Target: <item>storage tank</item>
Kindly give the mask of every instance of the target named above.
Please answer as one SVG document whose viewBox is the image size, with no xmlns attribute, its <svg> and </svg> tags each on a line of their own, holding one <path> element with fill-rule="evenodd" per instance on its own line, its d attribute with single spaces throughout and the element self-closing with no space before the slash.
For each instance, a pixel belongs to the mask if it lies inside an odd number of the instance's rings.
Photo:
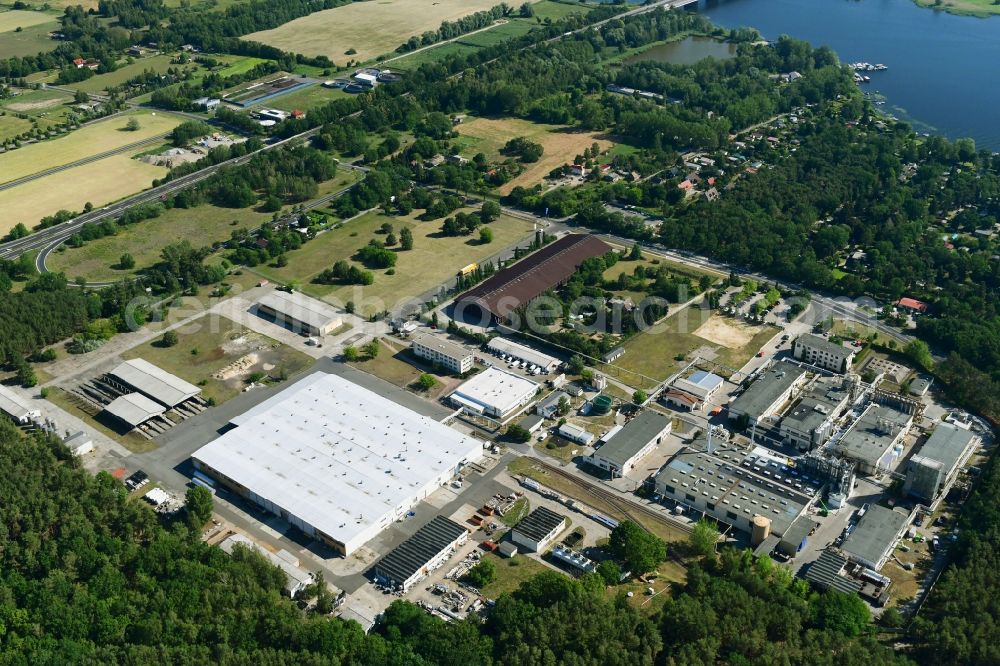
<svg viewBox="0 0 1000 666">
<path fill-rule="evenodd" d="M 611 410 L 612 404 L 612 399 L 606 395 L 602 394 L 593 399 L 592 410 L 594 414 L 606 414 Z"/>
<path fill-rule="evenodd" d="M 755 547 L 761 544 L 770 534 L 771 524 L 771 520 L 764 516 L 758 514 L 753 517 L 752 522 L 751 545 Z"/>
</svg>

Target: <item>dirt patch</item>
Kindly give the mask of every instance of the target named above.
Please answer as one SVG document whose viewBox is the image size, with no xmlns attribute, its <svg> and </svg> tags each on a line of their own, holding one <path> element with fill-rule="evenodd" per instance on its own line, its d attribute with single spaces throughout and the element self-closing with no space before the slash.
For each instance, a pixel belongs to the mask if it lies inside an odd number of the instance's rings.
<svg viewBox="0 0 1000 666">
<path fill-rule="evenodd" d="M 719 345 L 732 349 L 738 349 L 746 346 L 755 337 L 753 332 L 741 326 L 734 325 L 719 317 L 712 317 L 692 333 L 697 336 Z"/>
<path fill-rule="evenodd" d="M 55 98 L 33 102 L 17 102 L 6 105 L 6 109 L 17 112 L 25 112 L 49 108 L 61 105 L 69 98 Z"/>
</svg>

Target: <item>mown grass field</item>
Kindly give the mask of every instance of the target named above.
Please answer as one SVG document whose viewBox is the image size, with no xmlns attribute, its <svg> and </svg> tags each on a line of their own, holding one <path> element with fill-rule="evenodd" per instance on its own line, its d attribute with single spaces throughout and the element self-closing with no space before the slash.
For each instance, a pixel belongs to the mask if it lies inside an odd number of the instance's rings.
<svg viewBox="0 0 1000 666">
<path fill-rule="evenodd" d="M 481 589 L 482 594 L 488 598 L 495 599 L 502 594 L 514 592 L 524 582 L 539 574 L 552 569 L 534 559 L 526 556 L 520 555 L 513 558 L 501 558 L 492 553 L 487 553 L 483 559 L 492 561 L 496 569 L 496 579 Z"/>
<path fill-rule="evenodd" d="M 100 207 L 149 187 L 154 179 L 163 177 L 168 169 L 132 159 L 132 154 L 127 153 L 109 157 L 84 165 L 61 171 L 0 192 L 0 209 L 5 213 L 0 220 L 0 234 L 4 234 L 21 221 L 29 228 L 37 224 L 41 218 L 53 214 L 62 209 L 81 211 L 88 200 L 96 207 Z"/>
<path fill-rule="evenodd" d="M 313 107 L 322 106 L 332 100 L 352 96 L 339 89 L 326 88 L 320 85 L 315 85 L 269 100 L 264 104 L 269 108 L 273 108 L 290 111 L 295 110 L 302 110 L 307 111 Z"/>
<path fill-rule="evenodd" d="M 314 56 L 325 55 L 340 66 L 350 60 L 364 61 L 389 53 L 412 36 L 438 28 L 444 20 L 452 21 L 475 12 L 489 9 L 496 4 L 494 0 L 441 0 L 431 3 L 421 0 L 376 0 L 369 2 L 359 2 L 315 13 L 292 21 L 274 29 L 246 35 L 246 39 L 264 43 L 288 51 Z M 352 48 L 357 52 L 351 55 L 345 53 Z"/>
<path fill-rule="evenodd" d="M 9 11 L 0 13 L 0 58 L 22 57 L 53 50 L 60 43 L 48 37 L 48 33 L 59 28 L 59 24 L 55 19 L 55 15 L 29 11 Z M 22 31 L 16 31 L 17 27 L 22 27 Z"/>
<path fill-rule="evenodd" d="M 0 33 L 14 32 L 19 27 L 23 29 L 55 21 L 55 17 L 51 14 L 27 10 L 9 10 L 5 11 L 0 11 Z"/>
<path fill-rule="evenodd" d="M 524 137 L 543 146 L 544 152 L 539 162 L 525 165 L 524 172 L 498 189 L 501 194 L 507 194 L 517 186 L 529 187 L 542 181 L 555 168 L 570 161 L 596 142 L 604 151 L 614 144 L 596 132 L 581 132 L 555 125 L 542 124 L 514 118 L 497 119 L 487 118 L 474 118 L 455 127 L 461 136 L 462 154 L 469 156 L 482 152 L 490 159 L 501 159 L 500 150 L 508 140 L 518 137 Z"/>
<path fill-rule="evenodd" d="M 32 125 L 31 121 L 22 119 L 11 115 L 0 116 L 0 143 L 4 142 L 32 129 Z"/>
<path fill-rule="evenodd" d="M 90 93 L 99 93 L 109 87 L 119 85 L 130 79 L 139 75 L 148 70 L 161 74 L 166 72 L 171 66 L 171 55 L 156 55 L 137 59 L 133 63 L 124 65 L 112 72 L 97 75 L 83 81 L 71 84 L 66 87 Z M 184 66 L 178 65 L 177 67 L 201 67 L 194 64 Z"/>
<path fill-rule="evenodd" d="M 558 2 L 554 0 L 542 0 L 534 5 L 534 17 L 542 20 L 549 19 L 555 21 L 564 18 L 573 14 L 582 13 L 589 11 L 601 3 L 590 3 Z"/>
<path fill-rule="evenodd" d="M 216 242 L 228 240 L 234 230 L 254 228 L 271 219 L 271 214 L 258 212 L 252 209 L 234 209 L 203 205 L 190 209 L 177 208 L 165 211 L 161 216 L 122 228 L 117 235 L 91 241 L 79 248 L 67 247 L 48 256 L 47 266 L 50 270 L 63 272 L 71 278 L 82 277 L 92 282 L 116 280 L 136 274 L 140 270 L 156 263 L 164 246 L 183 239 L 198 247 L 209 246 Z M 356 180 L 356 173 L 345 170 L 320 187 L 320 195 L 335 190 Z M 126 252 L 132 255 L 136 263 L 134 270 L 115 269 L 121 256 Z"/>
<path fill-rule="evenodd" d="M 492 46 L 508 39 L 526 34 L 539 25 L 533 21 L 519 20 L 508 20 L 507 22 L 480 32 L 459 38 L 456 43 L 482 48 Z"/>
<path fill-rule="evenodd" d="M 137 111 L 112 117 L 89 125 L 59 138 L 31 145 L 0 155 L 0 182 L 7 182 L 77 161 L 98 154 L 166 133 L 182 122 L 183 118 L 164 112 Z M 108 174 L 95 170 L 90 170 L 85 180 L 96 181 L 94 174 L 100 174 L 102 180 L 107 180 Z M 141 127 L 135 131 L 129 131 L 124 128 L 131 118 L 137 119 Z"/>
<path fill-rule="evenodd" d="M 297 283 L 303 292 L 337 303 L 355 302 L 359 313 L 368 314 L 392 308 L 403 301 L 420 295 L 453 276 L 462 268 L 470 263 L 484 260 L 530 234 L 533 225 L 524 220 L 503 216 L 489 225 L 494 234 L 493 243 L 479 244 L 478 236 L 448 237 L 440 236 L 442 220 L 423 222 L 413 216 L 403 217 L 386 216 L 373 211 L 347 222 L 343 227 L 323 233 L 300 249 L 288 254 L 288 267 L 257 267 L 259 271 L 281 283 Z M 375 270 L 375 283 L 369 286 L 313 284 L 312 279 L 339 259 L 351 260 L 353 255 L 373 238 L 384 240 L 384 236 L 374 233 L 385 222 L 392 224 L 397 235 L 404 226 L 410 228 L 414 237 L 414 249 L 399 252 L 394 275 L 387 275 L 385 270 Z"/>
<path fill-rule="evenodd" d="M 50 89 L 34 90 L 22 90 L 21 93 L 12 98 L 0 101 L 0 106 L 5 111 L 36 117 L 46 116 L 51 117 L 54 113 L 63 111 L 65 106 L 73 102 L 73 98 L 65 92 Z"/>
<path fill-rule="evenodd" d="M 414 71 L 424 64 L 433 63 L 453 55 L 466 54 L 477 51 L 478 47 L 471 46 L 455 42 L 449 42 L 394 60 L 388 65 L 393 69 L 397 69 L 405 71 Z"/>
</svg>

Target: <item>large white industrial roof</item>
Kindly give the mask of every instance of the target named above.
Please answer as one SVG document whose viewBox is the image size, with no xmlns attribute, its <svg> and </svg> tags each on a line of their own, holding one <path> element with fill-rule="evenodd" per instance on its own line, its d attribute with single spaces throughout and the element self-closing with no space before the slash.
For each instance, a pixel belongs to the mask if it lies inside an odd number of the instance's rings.
<svg viewBox="0 0 1000 666">
<path fill-rule="evenodd" d="M 301 322 L 318 329 L 323 329 L 340 320 L 340 316 L 333 308 L 318 300 L 297 292 L 289 292 L 274 290 L 259 299 L 258 304 L 297 322 Z"/>
<path fill-rule="evenodd" d="M 173 407 L 199 394 L 200 389 L 176 376 L 167 372 L 143 359 L 137 358 L 125 362 L 116 367 L 110 374 L 133 387 L 140 392 L 168 407 Z"/>
<path fill-rule="evenodd" d="M 105 406 L 104 410 L 133 427 L 137 426 L 152 418 L 162 414 L 164 410 L 163 406 L 139 393 L 129 393 L 117 398 Z"/>
<path fill-rule="evenodd" d="M 341 377 L 317 371 L 230 422 L 238 426 L 194 453 L 193 457 L 345 545 L 400 506 L 408 506 L 425 486 L 463 461 L 478 458 L 483 450 L 480 442 Z"/>
<path fill-rule="evenodd" d="M 490 367 L 462 384 L 451 396 L 461 402 L 468 401 L 497 410 L 500 414 L 505 414 L 520 405 L 527 398 L 534 395 L 540 384 L 516 374 L 494 367 Z"/>
</svg>

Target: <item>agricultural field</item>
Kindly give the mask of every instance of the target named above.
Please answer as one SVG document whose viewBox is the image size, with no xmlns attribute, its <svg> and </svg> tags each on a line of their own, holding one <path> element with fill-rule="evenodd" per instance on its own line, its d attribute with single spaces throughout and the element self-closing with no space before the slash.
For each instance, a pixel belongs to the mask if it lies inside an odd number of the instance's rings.
<svg viewBox="0 0 1000 666">
<path fill-rule="evenodd" d="M 164 347 L 158 344 L 158 339 L 131 349 L 122 355 L 125 359 L 142 358 L 187 381 L 202 387 L 203 397 L 221 403 L 238 394 L 243 388 L 250 373 L 257 371 L 278 375 L 292 376 L 308 367 L 314 361 L 310 357 L 261 334 L 250 330 L 226 318 L 215 315 L 207 315 L 176 329 L 178 344 L 171 347 Z M 250 354 L 256 362 L 240 373 L 222 378 L 215 376 L 219 371 Z"/>
<path fill-rule="evenodd" d="M 38 53 L 53 50 L 59 42 L 49 37 L 48 33 L 59 28 L 55 15 L 41 12 L 17 10 L 0 11 L 0 58 L 19 57 L 34 55 Z"/>
<path fill-rule="evenodd" d="M 444 20 L 451 21 L 476 12 L 489 9 L 496 4 L 494 0 L 441 0 L 431 3 L 421 0 L 377 0 L 373 2 L 360 2 L 322 11 L 297 19 L 271 30 L 246 35 L 247 40 L 260 42 L 288 51 L 312 56 L 325 55 L 338 65 L 343 65 L 349 60 L 363 62 L 389 53 L 412 36 L 437 29 Z M 357 52 L 347 56 L 347 51 L 352 49 Z"/>
<path fill-rule="evenodd" d="M 57 139 L 41 142 L 0 155 L 0 182 L 8 182 L 50 169 L 68 164 L 155 137 L 165 135 L 184 119 L 168 113 L 139 111 L 115 116 L 89 125 Z M 129 131 L 124 128 L 131 118 L 138 120 L 140 127 L 135 131 Z M 93 171 L 91 173 L 102 173 L 102 178 L 107 179 L 105 172 Z"/>
<path fill-rule="evenodd" d="M 71 168 L 4 190 L 0 191 L 0 210 L 5 211 L 0 223 L 0 235 L 5 234 L 20 221 L 29 227 L 36 225 L 41 218 L 53 214 L 62 209 L 80 211 L 89 200 L 95 207 L 100 207 L 135 193 L 150 186 L 153 180 L 164 176 L 168 170 L 163 167 L 154 166 L 132 158 L 133 154 L 123 153 L 98 160 L 89 164 Z M 100 174 L 99 179 L 93 174 Z"/>
<path fill-rule="evenodd" d="M 296 282 L 303 292 L 336 303 L 355 302 L 361 315 L 389 309 L 404 300 L 418 296 L 456 275 L 459 270 L 470 263 L 482 261 L 527 236 L 532 230 L 532 225 L 524 220 L 503 216 L 489 225 L 494 234 L 493 243 L 483 245 L 478 242 L 478 236 L 448 237 L 440 235 L 442 220 L 423 222 L 413 216 L 403 217 L 388 216 L 372 211 L 348 221 L 340 228 L 323 233 L 300 249 L 287 254 L 288 267 L 258 267 L 260 272 L 281 283 Z M 375 270 L 375 282 L 369 286 L 339 286 L 312 283 L 312 279 L 339 259 L 349 259 L 372 238 L 385 239 L 374 232 L 385 222 L 392 224 L 397 235 L 404 226 L 411 229 L 414 239 L 414 249 L 399 252 L 394 275 L 387 275 L 385 270 Z"/>
<path fill-rule="evenodd" d="M 339 89 L 326 88 L 320 85 L 315 85 L 280 96 L 267 102 L 267 107 L 286 111 L 301 110 L 307 111 L 312 108 L 323 105 L 333 100 L 352 96 Z"/>
<path fill-rule="evenodd" d="M 568 162 L 596 142 L 604 150 L 611 148 L 614 144 L 599 133 L 578 131 L 556 125 L 541 124 L 514 118 L 497 119 L 487 118 L 474 118 L 455 127 L 460 135 L 459 143 L 462 147 L 462 154 L 470 157 L 479 152 L 484 153 L 488 159 L 499 159 L 504 157 L 499 152 L 506 142 L 517 137 L 524 137 L 543 146 L 545 151 L 538 162 L 527 164 L 524 172 L 498 189 L 501 194 L 507 194 L 517 186 L 531 186 L 540 182 L 555 168 Z"/>
<path fill-rule="evenodd" d="M 697 356 L 709 362 L 714 362 L 738 370 L 764 346 L 779 330 L 770 326 L 751 326 L 739 320 L 719 315 L 694 305 L 675 312 L 649 330 L 633 337 L 625 343 L 626 353 L 614 362 L 613 366 L 601 367 L 610 375 L 615 376 L 636 387 L 649 388 L 655 383 L 665 380 Z M 732 373 L 723 368 L 717 368 L 715 372 L 727 376 Z"/>
</svg>

